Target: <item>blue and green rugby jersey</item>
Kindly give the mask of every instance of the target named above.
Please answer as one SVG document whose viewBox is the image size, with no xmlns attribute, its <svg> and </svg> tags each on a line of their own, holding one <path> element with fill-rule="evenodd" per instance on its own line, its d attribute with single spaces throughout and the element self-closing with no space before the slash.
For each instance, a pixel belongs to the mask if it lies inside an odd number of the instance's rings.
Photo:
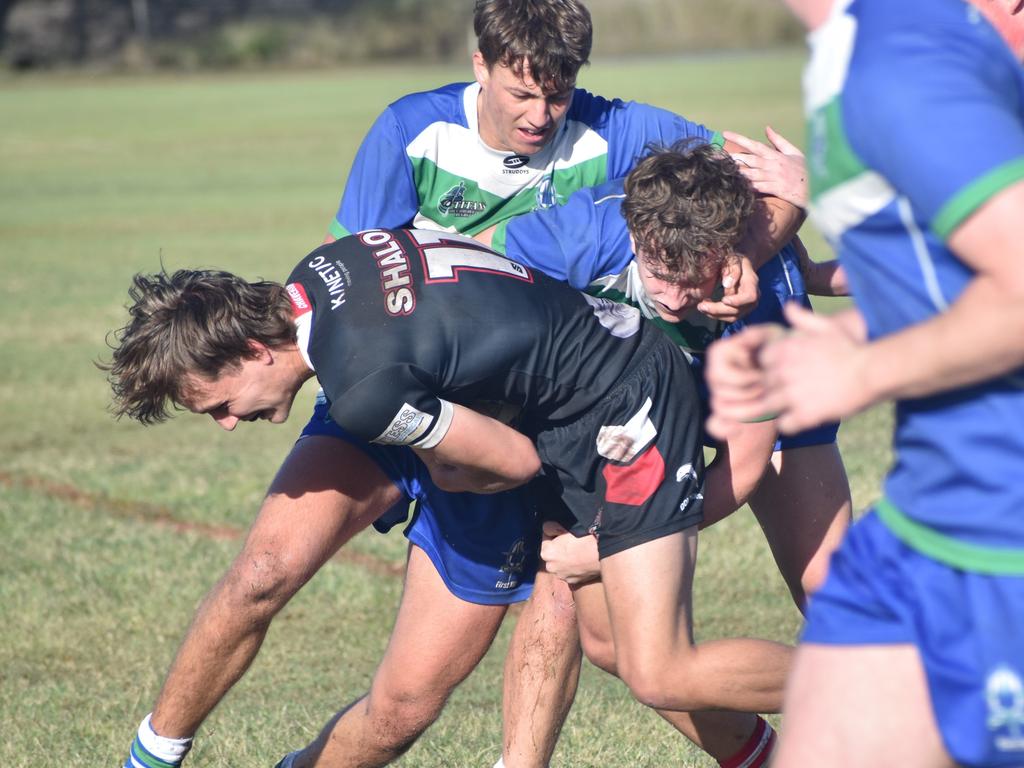
<svg viewBox="0 0 1024 768">
<path fill-rule="evenodd" d="M 852 292 L 874 340 L 945 313 L 975 275 L 947 246 L 947 239 L 966 218 L 1002 190 L 1024 179 L 1024 72 L 993 28 L 964 0 L 838 0 L 829 21 L 809 37 L 812 57 L 805 74 L 805 103 L 809 124 L 808 158 L 812 192 L 812 216 L 840 256 L 849 276 Z M 991 381 L 925 398 L 896 403 L 895 462 L 885 482 L 885 496 L 878 513 L 895 534 L 920 551 L 949 564 L 969 570 L 1024 574 L 1024 369 Z"/>
<path fill-rule="evenodd" d="M 648 143 L 668 144 L 687 138 L 722 144 L 722 136 L 665 110 L 639 103 L 605 99 L 578 88 L 556 137 L 539 152 L 529 157 L 488 147 L 479 136 L 476 106 L 480 86 L 474 82 L 448 85 L 432 91 L 408 95 L 389 105 L 370 129 L 355 158 L 337 214 L 328 231 L 335 237 L 370 228 L 408 226 L 473 234 L 522 213 L 563 203 L 573 192 L 627 174 Z M 502 244 L 505 230 L 500 226 L 493 239 L 496 247 Z"/>
</svg>

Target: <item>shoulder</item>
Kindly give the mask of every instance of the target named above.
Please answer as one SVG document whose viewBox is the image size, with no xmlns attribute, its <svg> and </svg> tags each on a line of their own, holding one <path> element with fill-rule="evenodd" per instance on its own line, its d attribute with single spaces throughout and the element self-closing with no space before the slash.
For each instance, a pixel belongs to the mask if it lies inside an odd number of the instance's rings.
<svg viewBox="0 0 1024 768">
<path fill-rule="evenodd" d="M 388 105 L 385 114 L 389 114 L 401 125 L 414 135 L 428 125 L 437 122 L 454 123 L 463 126 L 467 124 L 464 106 L 464 101 L 467 90 L 472 84 L 463 82 L 450 84 L 433 90 L 413 93 L 404 96 Z"/>
</svg>

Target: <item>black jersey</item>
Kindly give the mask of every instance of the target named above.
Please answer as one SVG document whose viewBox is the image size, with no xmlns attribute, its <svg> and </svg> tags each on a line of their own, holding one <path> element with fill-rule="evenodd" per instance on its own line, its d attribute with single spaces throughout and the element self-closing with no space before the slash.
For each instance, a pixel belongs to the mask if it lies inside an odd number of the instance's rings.
<svg viewBox="0 0 1024 768">
<path fill-rule="evenodd" d="M 633 367 L 639 353 L 658 332 L 631 307 L 592 297 L 504 257 L 465 237 L 442 232 L 417 230 L 369 230 L 321 247 L 302 260 L 290 275 L 288 287 L 300 326 L 300 342 L 331 404 L 331 416 L 341 427 L 364 439 L 379 443 L 433 447 L 445 436 L 452 417 L 452 402 L 471 406 L 482 401 L 512 405 L 520 411 L 520 429 L 529 434 L 576 419 L 601 400 Z"/>
</svg>

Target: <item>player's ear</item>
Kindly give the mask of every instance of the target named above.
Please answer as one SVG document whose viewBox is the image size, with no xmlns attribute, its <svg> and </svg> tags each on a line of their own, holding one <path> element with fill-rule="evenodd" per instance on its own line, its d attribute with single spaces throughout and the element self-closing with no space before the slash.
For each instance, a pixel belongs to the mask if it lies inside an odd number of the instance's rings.
<svg viewBox="0 0 1024 768">
<path fill-rule="evenodd" d="M 474 75 L 477 82 L 484 88 L 489 80 L 490 70 L 481 52 L 478 50 L 473 53 L 472 60 Z"/>
<path fill-rule="evenodd" d="M 248 344 L 250 355 L 250 359 L 256 360 L 268 365 L 273 363 L 274 359 L 273 349 L 258 341 L 250 339 Z"/>
</svg>

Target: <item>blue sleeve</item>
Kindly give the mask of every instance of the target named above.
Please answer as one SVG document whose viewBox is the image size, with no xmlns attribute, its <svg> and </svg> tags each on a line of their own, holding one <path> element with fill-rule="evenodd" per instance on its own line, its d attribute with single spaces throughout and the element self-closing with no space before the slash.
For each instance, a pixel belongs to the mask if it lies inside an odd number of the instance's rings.
<svg viewBox="0 0 1024 768">
<path fill-rule="evenodd" d="M 592 188 L 585 188 L 571 195 L 564 205 L 538 210 L 516 217 L 507 223 L 504 243 L 505 253 L 509 258 L 540 270 L 557 279 L 567 282 L 575 288 L 583 291 L 595 278 L 622 271 L 632 258 L 627 226 L 621 214 L 622 183 L 620 179 Z"/>
<path fill-rule="evenodd" d="M 581 99 L 580 108 L 581 116 L 593 125 L 608 142 L 607 179 L 613 179 L 625 176 L 640 158 L 646 154 L 646 147 L 652 143 L 664 146 L 670 146 L 680 140 L 691 139 L 698 144 L 713 143 L 723 144 L 723 140 L 720 134 L 669 111 L 639 102 L 624 102 L 618 99 L 611 101 L 587 93 L 585 98 Z"/>
<path fill-rule="evenodd" d="M 406 152 L 406 140 L 391 108 L 387 108 L 377 119 L 364 139 L 353 162 L 337 214 L 328 231 L 337 239 L 354 232 L 374 228 L 395 228 L 410 225 L 418 209 L 419 201 L 412 175 L 412 167 Z"/>
<path fill-rule="evenodd" d="M 725 327 L 721 337 L 727 337 L 738 333 L 748 326 L 764 323 L 777 323 L 788 325 L 783 314 L 783 308 L 789 301 L 796 301 L 806 308 L 811 309 L 799 265 L 799 258 L 793 245 L 789 243 L 757 271 L 759 282 L 760 297 L 756 306 L 749 314 Z"/>
<path fill-rule="evenodd" d="M 987 24 L 972 28 L 939 29 L 926 25 L 915 29 L 902 28 L 879 39 L 859 57 L 855 52 L 843 103 L 857 103 L 857 110 L 844 110 L 843 119 L 853 151 L 870 168 L 883 176 L 940 238 L 944 239 L 969 215 L 1000 190 L 1024 178 L 1024 124 L 1021 106 L 1024 90 L 1021 68 Z"/>
</svg>

